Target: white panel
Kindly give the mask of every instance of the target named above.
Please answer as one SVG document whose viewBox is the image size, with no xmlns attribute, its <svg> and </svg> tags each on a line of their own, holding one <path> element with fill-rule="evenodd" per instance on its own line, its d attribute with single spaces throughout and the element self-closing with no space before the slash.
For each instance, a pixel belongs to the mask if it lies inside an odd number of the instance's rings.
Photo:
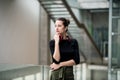
<svg viewBox="0 0 120 80">
<path fill-rule="evenodd" d="M 100 2 L 107 1 L 109 0 L 78 0 L 78 2 Z"/>
<path fill-rule="evenodd" d="M 80 8 L 87 9 L 91 9 L 94 8 L 92 9 L 97 8 L 108 8 L 109 6 L 109 4 L 108 0 L 78 0 L 79 4 L 80 4 Z"/>
</svg>

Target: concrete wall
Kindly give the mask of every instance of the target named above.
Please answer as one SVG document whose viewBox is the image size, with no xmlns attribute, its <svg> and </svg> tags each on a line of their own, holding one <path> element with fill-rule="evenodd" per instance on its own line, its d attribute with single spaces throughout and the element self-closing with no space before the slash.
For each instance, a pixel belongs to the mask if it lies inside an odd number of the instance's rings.
<svg viewBox="0 0 120 80">
<path fill-rule="evenodd" d="M 0 3 L 0 63 L 6 63 L 28 64 L 38 64 L 38 55 L 39 37 L 39 2 L 36 0 L 1 0 Z"/>
<path fill-rule="evenodd" d="M 49 17 L 48 17 L 46 12 L 45 11 L 41 6 L 40 8 L 40 12 L 39 16 L 40 14 L 39 25 L 40 25 L 39 30 L 39 54 L 40 52 L 39 57 L 39 64 L 46 65 L 50 63 L 50 58 L 49 47 L 50 33 L 50 22 Z"/>
</svg>

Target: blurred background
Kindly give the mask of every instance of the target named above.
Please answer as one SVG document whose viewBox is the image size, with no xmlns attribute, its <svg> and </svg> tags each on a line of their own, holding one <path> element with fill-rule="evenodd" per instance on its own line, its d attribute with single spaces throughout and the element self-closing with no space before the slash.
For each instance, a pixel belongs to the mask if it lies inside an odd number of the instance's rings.
<svg viewBox="0 0 120 80">
<path fill-rule="evenodd" d="M 75 80 L 120 80 L 120 76 L 119 78 L 120 72 L 120 61 L 119 57 L 120 57 L 119 51 L 120 45 L 120 36 L 119 38 L 120 32 L 120 1 L 118 0 L 0 0 L 0 80 L 49 80 L 50 70 L 49 66 L 51 62 L 51 57 L 49 47 L 49 42 L 52 38 L 53 40 L 53 36 L 55 33 L 54 28 L 54 24 L 55 20 L 59 17 L 65 17 L 71 21 L 70 25 L 68 29 L 68 34 L 73 38 L 77 39 L 79 46 L 80 60 L 80 64 L 74 66 L 74 75 Z"/>
</svg>

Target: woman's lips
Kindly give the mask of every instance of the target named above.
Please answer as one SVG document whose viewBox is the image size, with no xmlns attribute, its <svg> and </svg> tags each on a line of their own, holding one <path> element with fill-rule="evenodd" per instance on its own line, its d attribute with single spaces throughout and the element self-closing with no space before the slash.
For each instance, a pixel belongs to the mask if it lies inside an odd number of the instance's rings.
<svg viewBox="0 0 120 80">
<path fill-rule="evenodd" d="M 55 31 L 58 32 L 60 31 Z"/>
</svg>

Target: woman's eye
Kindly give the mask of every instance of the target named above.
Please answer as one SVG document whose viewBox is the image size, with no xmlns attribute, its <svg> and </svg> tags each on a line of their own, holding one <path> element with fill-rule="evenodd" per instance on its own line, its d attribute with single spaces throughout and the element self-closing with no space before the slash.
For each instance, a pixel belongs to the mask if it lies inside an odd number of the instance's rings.
<svg viewBox="0 0 120 80">
<path fill-rule="evenodd" d="M 61 27 L 63 25 L 55 25 L 55 27 Z"/>
<path fill-rule="evenodd" d="M 61 25 L 58 25 L 58 27 L 61 27 Z"/>
</svg>

